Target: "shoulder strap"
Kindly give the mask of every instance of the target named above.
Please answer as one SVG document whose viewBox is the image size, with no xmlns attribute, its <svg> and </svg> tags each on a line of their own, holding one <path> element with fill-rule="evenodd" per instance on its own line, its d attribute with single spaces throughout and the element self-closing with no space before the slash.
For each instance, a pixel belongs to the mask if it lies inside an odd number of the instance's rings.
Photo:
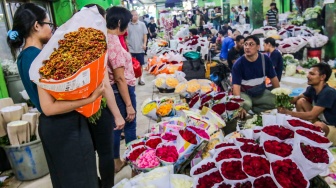
<svg viewBox="0 0 336 188">
<path fill-rule="evenodd" d="M 265 58 L 263 54 L 261 54 L 262 63 L 263 75 L 265 79 Z"/>
</svg>

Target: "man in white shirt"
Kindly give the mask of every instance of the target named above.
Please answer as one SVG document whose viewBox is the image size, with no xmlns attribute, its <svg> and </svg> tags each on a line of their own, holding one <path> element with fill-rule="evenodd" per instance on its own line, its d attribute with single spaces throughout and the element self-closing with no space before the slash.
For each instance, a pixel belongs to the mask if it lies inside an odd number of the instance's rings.
<svg viewBox="0 0 336 188">
<path fill-rule="evenodd" d="M 134 10 L 131 12 L 133 16 L 131 21 L 128 26 L 128 32 L 127 41 L 129 50 L 132 55 L 132 57 L 134 57 L 139 61 L 142 66 L 145 64 L 144 57 L 145 52 L 146 48 L 147 37 L 148 31 L 146 26 L 144 22 L 139 21 L 139 17 L 138 13 Z M 138 83 L 140 85 L 145 85 L 145 83 L 141 80 L 140 76 Z"/>
</svg>

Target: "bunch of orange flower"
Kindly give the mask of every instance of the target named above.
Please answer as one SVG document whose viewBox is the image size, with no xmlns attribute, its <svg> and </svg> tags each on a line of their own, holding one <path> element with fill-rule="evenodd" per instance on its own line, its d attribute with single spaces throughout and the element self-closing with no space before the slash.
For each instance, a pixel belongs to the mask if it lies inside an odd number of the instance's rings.
<svg viewBox="0 0 336 188">
<path fill-rule="evenodd" d="M 58 41 L 59 48 L 54 50 L 54 52 L 50 55 L 49 60 L 43 61 L 43 66 L 39 70 L 42 79 L 49 79 L 60 80 L 71 76 L 77 72 L 81 68 L 87 65 L 98 58 L 105 53 L 107 47 L 104 34 L 102 31 L 92 28 L 85 28 L 81 27 L 76 31 L 71 32 L 64 35 L 64 39 Z"/>
</svg>

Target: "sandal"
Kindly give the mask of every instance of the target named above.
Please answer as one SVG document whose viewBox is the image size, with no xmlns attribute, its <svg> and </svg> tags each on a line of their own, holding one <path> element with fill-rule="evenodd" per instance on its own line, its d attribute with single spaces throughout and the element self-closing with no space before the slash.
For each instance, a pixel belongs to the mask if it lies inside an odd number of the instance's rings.
<svg viewBox="0 0 336 188">
<path fill-rule="evenodd" d="M 118 170 L 115 169 L 115 174 L 119 173 L 123 168 L 127 166 L 127 162 L 126 161 L 122 161 L 122 164 Z"/>
</svg>

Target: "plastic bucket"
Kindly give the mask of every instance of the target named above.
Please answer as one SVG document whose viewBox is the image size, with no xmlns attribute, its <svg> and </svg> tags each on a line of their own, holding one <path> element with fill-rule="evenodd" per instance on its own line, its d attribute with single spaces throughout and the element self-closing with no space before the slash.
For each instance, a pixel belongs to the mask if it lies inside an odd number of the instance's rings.
<svg viewBox="0 0 336 188">
<path fill-rule="evenodd" d="M 40 140 L 37 140 L 32 142 L 18 146 L 5 146 L 3 147 L 5 151 L 9 161 L 12 167 L 12 169 L 17 179 L 21 181 L 37 179 L 48 174 L 49 172 L 42 144 Z"/>
<path fill-rule="evenodd" d="M 307 58 L 309 58 L 318 57 L 321 62 L 321 60 L 322 48 L 307 48 Z"/>
</svg>

